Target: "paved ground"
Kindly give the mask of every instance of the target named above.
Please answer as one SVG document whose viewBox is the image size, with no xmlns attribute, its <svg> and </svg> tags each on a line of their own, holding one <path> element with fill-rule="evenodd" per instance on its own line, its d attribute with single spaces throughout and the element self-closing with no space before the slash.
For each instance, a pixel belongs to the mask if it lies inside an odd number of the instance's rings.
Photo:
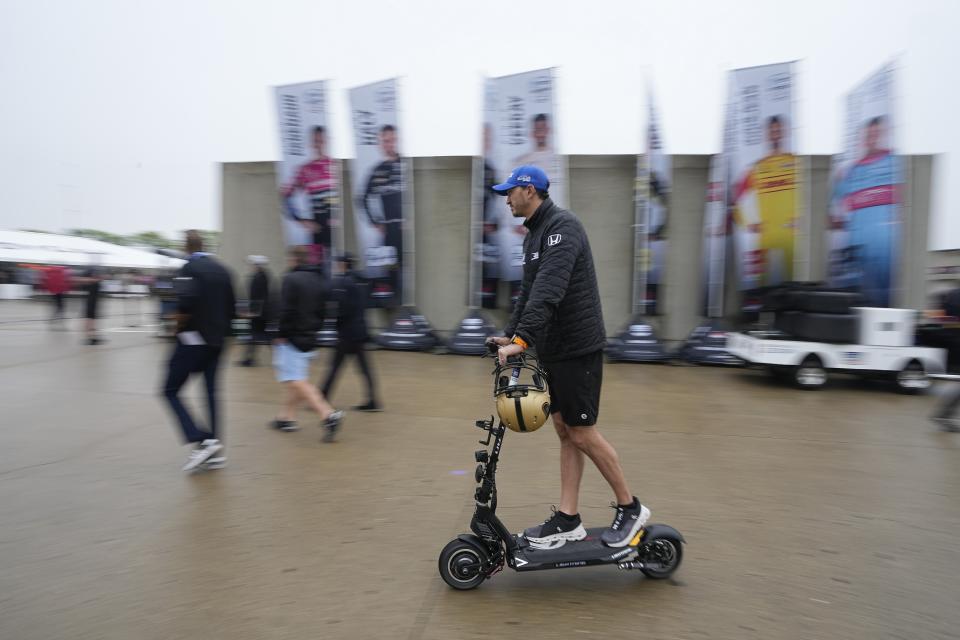
<svg viewBox="0 0 960 640">
<path fill-rule="evenodd" d="M 804 393 L 773 384 L 757 372 L 681 366 L 607 365 L 601 416 L 601 427 L 618 448 L 637 494 L 653 508 L 654 519 L 675 525 L 688 539 L 684 565 L 672 581 L 656 582 L 608 567 L 527 574 L 503 573 L 471 593 L 452 592 L 437 576 L 436 555 L 448 540 L 467 528 L 472 506 L 473 420 L 490 413 L 488 362 L 476 358 L 383 352 L 373 354 L 388 412 L 349 415 L 340 443 L 324 446 L 310 420 L 300 433 L 282 434 L 265 429 L 279 397 L 268 368 L 226 368 L 223 386 L 230 462 L 225 470 L 187 477 L 178 470 L 185 454 L 156 392 L 168 345 L 141 329 L 121 326 L 141 316 L 117 305 L 106 346 L 81 347 L 76 322 L 65 332 L 47 329 L 36 307 L 0 302 L 0 638 L 15 640 L 81 639 L 482 638 L 574 638 L 594 636 L 652 638 L 960 638 L 957 589 L 960 572 L 960 436 L 938 432 L 925 421 L 934 398 L 898 396 L 880 387 L 844 380 L 821 392 Z M 557 497 L 557 444 L 550 430 L 506 438 L 501 469 L 501 515 L 517 530 L 541 520 Z M 587 468 L 581 510 L 589 525 L 604 525 L 611 517 L 608 492 L 597 473 Z M 349 367 L 334 400 L 343 407 L 362 401 L 356 373 Z"/>
</svg>

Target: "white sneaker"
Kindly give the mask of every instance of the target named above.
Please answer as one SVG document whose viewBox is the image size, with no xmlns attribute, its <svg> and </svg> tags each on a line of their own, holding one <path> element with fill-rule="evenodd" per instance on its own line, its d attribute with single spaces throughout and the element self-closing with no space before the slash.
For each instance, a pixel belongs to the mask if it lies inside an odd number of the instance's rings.
<svg viewBox="0 0 960 640">
<path fill-rule="evenodd" d="M 208 439 L 201 442 L 199 446 L 191 452 L 186 463 L 183 467 L 183 471 L 192 471 L 204 463 L 223 448 L 219 441 L 215 439 Z"/>
<path fill-rule="evenodd" d="M 208 458 L 206 462 L 203 464 L 203 468 L 207 470 L 217 470 L 225 468 L 227 464 L 227 460 L 226 456 L 219 455 L 217 456 Z"/>
</svg>

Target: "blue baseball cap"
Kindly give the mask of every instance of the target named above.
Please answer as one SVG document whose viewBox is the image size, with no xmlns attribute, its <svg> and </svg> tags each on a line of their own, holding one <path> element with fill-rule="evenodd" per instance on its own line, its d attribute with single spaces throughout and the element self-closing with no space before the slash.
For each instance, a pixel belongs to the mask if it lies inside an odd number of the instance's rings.
<svg viewBox="0 0 960 640">
<path fill-rule="evenodd" d="M 523 165 L 514 169 L 503 183 L 495 185 L 490 188 L 501 195 L 506 195 L 512 188 L 532 185 L 536 190 L 547 191 L 550 183 L 545 172 L 541 169 L 533 165 Z"/>
</svg>

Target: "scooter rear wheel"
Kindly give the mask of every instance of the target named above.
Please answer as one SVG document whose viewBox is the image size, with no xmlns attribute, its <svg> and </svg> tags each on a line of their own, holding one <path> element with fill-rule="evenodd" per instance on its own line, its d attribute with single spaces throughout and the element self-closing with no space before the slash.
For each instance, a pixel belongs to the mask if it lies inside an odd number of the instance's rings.
<svg viewBox="0 0 960 640">
<path fill-rule="evenodd" d="M 453 588 L 460 590 L 471 590 L 480 585 L 487 578 L 483 570 L 489 563 L 489 556 L 478 548 L 459 539 L 455 539 L 446 545 L 439 556 L 439 572 L 444 581 Z"/>
<path fill-rule="evenodd" d="M 666 579 L 680 566 L 683 554 L 682 542 L 674 537 L 657 537 L 643 543 L 640 548 L 640 559 L 643 563 L 642 573 L 652 579 Z"/>
</svg>

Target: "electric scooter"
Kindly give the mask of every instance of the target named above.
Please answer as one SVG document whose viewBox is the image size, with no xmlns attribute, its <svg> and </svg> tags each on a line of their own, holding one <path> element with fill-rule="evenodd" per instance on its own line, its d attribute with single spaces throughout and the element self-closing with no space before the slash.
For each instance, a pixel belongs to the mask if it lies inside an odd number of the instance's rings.
<svg viewBox="0 0 960 640">
<path fill-rule="evenodd" d="M 496 515 L 497 501 L 496 473 L 504 437 L 507 429 L 501 419 L 496 425 L 492 415 L 489 420 L 477 420 L 475 426 L 486 432 L 486 439 L 478 442 L 486 448 L 475 451 L 476 507 L 470 526 L 472 533 L 461 534 L 444 547 L 439 557 L 439 571 L 444 581 L 454 589 L 465 590 L 474 589 L 507 566 L 519 572 L 616 564 L 621 570 L 639 570 L 650 579 L 666 579 L 674 573 L 682 561 L 684 538 L 675 528 L 664 524 L 646 524 L 625 547 L 607 547 L 601 540 L 602 527 L 588 528 L 586 538 L 551 548 L 535 547 L 521 534 L 511 534 Z M 531 369 L 542 379 L 543 375 L 535 356 L 522 354 L 513 358 L 505 365 L 496 364 L 494 371 L 495 388 L 510 384 L 510 379 L 501 373 L 513 368 L 515 381 L 519 367 Z"/>
</svg>

